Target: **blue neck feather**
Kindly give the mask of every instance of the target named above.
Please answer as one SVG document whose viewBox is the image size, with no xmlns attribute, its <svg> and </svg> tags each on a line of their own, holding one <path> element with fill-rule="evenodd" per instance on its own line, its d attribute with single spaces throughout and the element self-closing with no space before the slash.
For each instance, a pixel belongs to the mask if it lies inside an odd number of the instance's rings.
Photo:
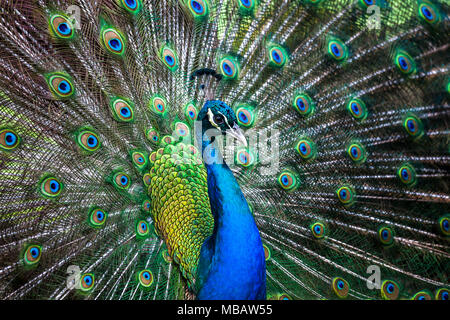
<svg viewBox="0 0 450 320">
<path fill-rule="evenodd" d="M 245 198 L 237 182 L 228 166 L 224 163 L 221 153 L 209 145 L 213 154 L 205 151 L 209 142 L 202 143 L 202 154 L 209 153 L 205 162 L 207 172 L 208 193 L 215 222 L 213 235 L 206 240 L 202 247 L 198 269 L 197 288 L 200 288 L 197 299 L 266 299 L 266 281 L 264 252 L 261 239 L 252 214 Z"/>
</svg>

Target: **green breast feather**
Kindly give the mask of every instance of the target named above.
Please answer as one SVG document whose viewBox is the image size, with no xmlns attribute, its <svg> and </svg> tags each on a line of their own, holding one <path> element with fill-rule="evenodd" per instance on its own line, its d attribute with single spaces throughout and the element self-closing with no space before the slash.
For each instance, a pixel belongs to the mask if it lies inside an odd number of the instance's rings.
<svg viewBox="0 0 450 320">
<path fill-rule="evenodd" d="M 155 232 L 165 240 L 169 254 L 180 267 L 182 273 L 191 284 L 195 275 L 201 247 L 205 239 L 212 234 L 214 222 L 210 207 L 207 189 L 206 170 L 199 156 L 199 152 L 194 146 L 181 143 L 175 144 L 171 142 L 150 155 L 151 169 L 150 168 L 151 182 L 148 191 L 152 205 L 152 213 L 155 223 Z"/>
</svg>

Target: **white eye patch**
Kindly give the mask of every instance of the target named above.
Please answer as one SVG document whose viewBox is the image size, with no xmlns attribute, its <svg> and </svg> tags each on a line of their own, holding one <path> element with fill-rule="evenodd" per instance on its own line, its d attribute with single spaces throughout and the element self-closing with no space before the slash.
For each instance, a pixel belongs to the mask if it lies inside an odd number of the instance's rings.
<svg viewBox="0 0 450 320">
<path fill-rule="evenodd" d="M 214 115 L 211 110 L 211 109 L 208 108 L 207 115 L 208 113 L 208 118 L 211 124 L 215 127 L 220 130 L 220 128 L 214 120 Z M 217 112 L 222 115 L 224 119 L 227 126 L 231 129 L 231 126 L 229 124 L 227 119 L 224 114 L 219 111 Z"/>
<path fill-rule="evenodd" d="M 220 128 L 215 122 L 213 118 L 214 118 L 214 114 L 212 113 L 211 109 L 208 108 L 207 114 L 208 116 L 208 118 L 211 124 L 215 127 L 220 130 Z"/>
<path fill-rule="evenodd" d="M 228 122 L 227 117 L 225 117 L 225 115 L 219 111 L 219 112 L 223 117 L 225 121 L 225 122 L 229 129 L 231 129 L 231 127 Z"/>
</svg>

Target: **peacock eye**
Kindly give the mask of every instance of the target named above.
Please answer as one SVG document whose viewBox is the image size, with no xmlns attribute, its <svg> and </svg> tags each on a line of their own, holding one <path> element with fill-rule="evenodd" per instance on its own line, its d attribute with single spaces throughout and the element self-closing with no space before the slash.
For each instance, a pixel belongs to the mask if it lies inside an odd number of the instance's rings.
<svg viewBox="0 0 450 320">
<path fill-rule="evenodd" d="M 224 121 L 224 119 L 222 115 L 215 115 L 214 118 L 214 122 L 217 124 L 222 124 Z"/>
<path fill-rule="evenodd" d="M 27 247 L 24 254 L 24 262 L 28 265 L 36 264 L 40 260 L 41 256 L 41 252 L 42 250 L 41 246 L 35 245 L 31 245 Z"/>
<path fill-rule="evenodd" d="M 144 287 L 150 287 L 153 281 L 153 276 L 150 270 L 144 270 L 139 273 L 139 280 L 140 284 Z"/>
<path fill-rule="evenodd" d="M 83 274 L 80 279 L 81 288 L 80 288 L 81 290 L 86 292 L 92 290 L 95 282 L 93 273 L 86 273 L 88 274 Z"/>
</svg>

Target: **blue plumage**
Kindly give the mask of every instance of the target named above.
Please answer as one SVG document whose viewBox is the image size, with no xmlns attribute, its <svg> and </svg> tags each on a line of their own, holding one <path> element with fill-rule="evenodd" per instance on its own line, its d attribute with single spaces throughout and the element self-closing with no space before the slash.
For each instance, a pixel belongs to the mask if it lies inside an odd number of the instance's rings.
<svg viewBox="0 0 450 320">
<path fill-rule="evenodd" d="M 203 137 L 202 141 L 198 140 L 201 144 L 203 157 L 207 171 L 208 193 L 215 224 L 213 235 L 205 241 L 200 256 L 197 287 L 200 287 L 197 299 L 266 299 L 265 257 L 261 239 L 252 214 L 245 198 L 233 174 L 225 162 L 213 139 L 206 133 L 214 127 L 220 128 L 223 133 L 229 132 L 233 134 L 231 130 L 238 127 L 236 117 L 232 109 L 224 103 L 219 101 L 208 101 L 200 112 L 198 119 L 202 121 L 202 136 L 197 135 L 197 139 Z"/>
</svg>

